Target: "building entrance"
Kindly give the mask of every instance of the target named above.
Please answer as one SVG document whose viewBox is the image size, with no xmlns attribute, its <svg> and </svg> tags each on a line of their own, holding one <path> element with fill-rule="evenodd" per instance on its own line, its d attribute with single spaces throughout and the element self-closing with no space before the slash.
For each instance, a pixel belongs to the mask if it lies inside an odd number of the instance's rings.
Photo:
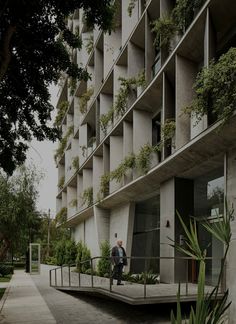
<svg viewBox="0 0 236 324">
<path fill-rule="evenodd" d="M 137 257 L 156 257 L 160 256 L 160 196 L 158 195 L 147 200 L 136 203 L 135 208 L 135 214 L 133 236 L 132 250 L 131 255 Z M 139 273 L 143 272 L 146 266 L 146 270 L 155 273 L 159 273 L 159 260 L 146 260 L 146 265 L 144 260 L 132 260 L 130 269 L 132 273 Z"/>
</svg>

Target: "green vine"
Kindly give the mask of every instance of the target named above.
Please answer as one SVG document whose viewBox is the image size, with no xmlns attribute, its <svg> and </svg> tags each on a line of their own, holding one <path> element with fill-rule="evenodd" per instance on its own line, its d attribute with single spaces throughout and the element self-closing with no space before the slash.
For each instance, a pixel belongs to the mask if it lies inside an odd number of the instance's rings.
<svg viewBox="0 0 236 324">
<path fill-rule="evenodd" d="M 133 169 L 135 166 L 135 156 L 132 152 L 132 154 L 126 157 L 125 158 L 120 164 L 117 168 L 110 173 L 110 179 L 108 180 L 115 180 L 118 182 L 120 182 L 121 181 L 123 177 L 129 169 Z"/>
<path fill-rule="evenodd" d="M 88 54 L 90 54 L 92 52 L 94 44 L 94 38 L 92 33 L 89 37 L 90 38 L 86 38 L 85 40 L 86 42 L 85 47 Z"/>
<path fill-rule="evenodd" d="M 88 207 L 92 205 L 93 203 L 93 188 L 91 187 L 89 187 L 83 191 L 82 196 L 82 206 L 86 204 L 87 206 Z"/>
<path fill-rule="evenodd" d="M 65 176 L 62 176 L 59 181 L 58 184 L 58 186 L 61 190 L 63 188 L 65 181 Z"/>
<path fill-rule="evenodd" d="M 55 161 L 62 156 L 66 147 L 69 137 L 73 134 L 74 128 L 73 126 L 70 126 L 67 131 L 65 135 L 61 140 L 59 145 L 54 156 Z"/>
<path fill-rule="evenodd" d="M 164 48 L 168 50 L 169 52 L 170 48 L 170 44 L 171 40 L 177 31 L 177 28 L 175 22 L 172 17 L 173 16 L 169 16 L 165 15 L 165 16 L 158 18 L 158 19 L 151 22 L 152 32 L 155 36 L 154 43 L 153 43 L 156 48 L 157 49 Z"/>
<path fill-rule="evenodd" d="M 91 87 L 87 89 L 87 91 L 82 94 L 79 101 L 79 108 L 81 113 L 84 114 L 87 112 L 87 104 L 94 92 L 94 89 Z"/>
<path fill-rule="evenodd" d="M 110 175 L 111 174 L 107 173 L 103 175 L 102 174 L 100 181 L 100 192 L 103 196 L 104 197 L 109 194 L 109 187 Z"/>
<path fill-rule="evenodd" d="M 62 101 L 59 106 L 57 112 L 56 119 L 55 117 L 54 125 L 58 127 L 60 126 L 63 119 L 69 107 L 69 102 L 67 101 Z"/>
<path fill-rule="evenodd" d="M 168 145 L 166 146 L 174 146 L 173 140 L 175 133 L 176 128 L 176 124 L 175 120 L 171 119 L 167 119 L 163 125 L 162 124 L 161 131 L 162 141 L 162 145 L 163 147 L 164 143 Z"/>
<path fill-rule="evenodd" d="M 87 146 L 83 145 L 81 146 L 80 147 L 82 151 L 82 156 L 85 157 L 87 149 Z"/>
<path fill-rule="evenodd" d="M 132 15 L 133 9 L 135 8 L 136 2 L 139 0 L 130 0 L 129 3 L 127 10 L 129 17 L 133 16 Z"/>
<path fill-rule="evenodd" d="M 109 123 L 112 123 L 114 114 L 114 109 L 115 108 L 111 107 L 106 114 L 102 114 L 100 117 L 100 123 L 101 129 L 106 136 L 107 133 L 107 129 L 109 125 Z"/>
<path fill-rule="evenodd" d="M 204 115 L 211 114 L 217 119 L 222 120 L 222 125 L 228 122 L 234 113 L 236 106 L 236 48 L 231 48 L 228 52 L 224 54 L 219 58 L 218 62 L 212 61 L 208 68 L 204 67 L 198 74 L 194 85 L 194 89 L 196 93 L 196 97 L 193 101 L 191 105 L 185 108 L 184 112 L 195 115 L 198 123 Z"/>
<path fill-rule="evenodd" d="M 75 170 L 78 170 L 80 166 L 79 160 L 79 156 L 77 156 L 73 158 L 72 161 L 72 165 Z"/>
<path fill-rule="evenodd" d="M 88 141 L 88 147 L 93 147 L 93 144 L 96 143 L 96 136 L 92 136 L 94 137 L 90 137 Z"/>
<path fill-rule="evenodd" d="M 72 199 L 70 202 L 70 206 L 73 207 L 77 207 L 77 199 L 75 198 L 76 199 Z"/>
<path fill-rule="evenodd" d="M 70 95 L 73 96 L 75 92 L 77 83 L 77 79 L 75 78 L 70 78 L 68 84 L 69 89 L 70 87 Z"/>
<path fill-rule="evenodd" d="M 63 207 L 56 215 L 55 219 L 56 223 L 61 224 L 65 223 L 67 219 L 67 208 L 65 207 Z"/>
</svg>

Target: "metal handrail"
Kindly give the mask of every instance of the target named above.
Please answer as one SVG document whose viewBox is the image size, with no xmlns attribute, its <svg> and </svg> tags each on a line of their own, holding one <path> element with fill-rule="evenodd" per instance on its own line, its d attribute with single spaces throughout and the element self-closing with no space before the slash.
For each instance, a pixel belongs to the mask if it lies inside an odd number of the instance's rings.
<svg viewBox="0 0 236 324">
<path fill-rule="evenodd" d="M 144 285 L 143 297 L 147 299 L 147 261 L 150 260 L 181 260 L 186 261 L 186 265 L 185 269 L 186 273 L 186 280 L 185 284 L 186 286 L 185 293 L 187 297 L 189 293 L 188 280 L 188 272 L 189 268 L 188 261 L 191 260 L 197 261 L 195 258 L 178 256 L 172 257 L 144 257 L 126 256 L 125 258 L 129 260 L 144 260 L 144 281 L 143 285 Z M 57 286 L 57 271 L 61 270 L 61 287 L 71 287 L 71 267 L 77 267 L 78 264 L 73 263 L 71 264 L 65 264 L 55 268 L 49 270 L 49 274 L 50 286 L 52 286 L 52 274 L 54 271 L 54 278 L 55 286 Z M 81 275 L 82 273 L 80 269 L 83 264 L 89 263 L 91 268 L 91 275 L 90 273 L 91 281 L 91 287 L 94 288 L 94 274 L 93 267 L 95 260 L 102 259 L 110 260 L 110 264 L 109 283 L 109 291 L 112 292 L 112 280 L 113 282 L 112 273 L 112 265 L 114 262 L 114 257 L 111 256 L 109 257 L 96 256 L 81 262 L 79 262 L 80 267 L 78 273 L 78 287 L 81 287 Z M 68 268 L 68 276 L 69 286 L 64 285 L 63 268 Z M 221 291 L 225 292 L 226 286 L 226 280 L 224 272 L 221 283 Z M 222 258 L 205 257 L 205 260 L 221 260 L 222 263 Z"/>
</svg>

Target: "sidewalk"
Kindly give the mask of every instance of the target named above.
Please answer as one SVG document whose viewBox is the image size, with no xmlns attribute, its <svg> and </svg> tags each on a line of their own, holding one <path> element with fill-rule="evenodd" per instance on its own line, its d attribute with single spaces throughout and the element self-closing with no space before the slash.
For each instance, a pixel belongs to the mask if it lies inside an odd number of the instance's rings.
<svg viewBox="0 0 236 324">
<path fill-rule="evenodd" d="M 56 321 L 49 309 L 46 303 L 42 297 L 30 275 L 24 272 L 24 270 L 16 270 L 12 278 L 0 304 L 0 323 L 8 324 L 23 323 L 28 324 L 33 323 L 37 324 L 38 323 L 51 324 L 56 323 Z"/>
</svg>

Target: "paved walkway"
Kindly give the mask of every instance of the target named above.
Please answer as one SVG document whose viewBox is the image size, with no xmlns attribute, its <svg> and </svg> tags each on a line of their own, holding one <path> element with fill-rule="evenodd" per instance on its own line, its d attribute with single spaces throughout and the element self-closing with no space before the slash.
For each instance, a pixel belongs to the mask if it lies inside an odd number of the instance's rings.
<svg viewBox="0 0 236 324">
<path fill-rule="evenodd" d="M 31 276 L 20 270 L 16 270 L 14 275 L 10 283 L 8 293 L 0 315 L 0 324 L 24 324 L 49 324 L 53 323 L 62 324 L 136 324 L 164 324 L 169 323 L 170 313 L 171 308 L 165 307 L 165 305 L 132 306 L 116 301 L 107 300 L 85 295 L 77 294 L 69 294 L 56 290 L 49 286 L 49 272 L 50 266 L 42 266 L 40 275 L 35 275 Z"/>
<path fill-rule="evenodd" d="M 24 270 L 16 270 L 13 276 L 5 295 L 3 296 L 2 305 L 2 310 L 0 316 L 0 323 L 9 324 L 23 323 L 28 324 L 33 323 L 37 324 L 38 323 L 51 324 L 56 323 L 56 321 L 43 298 L 37 288 L 30 275 L 25 273 Z"/>
</svg>

